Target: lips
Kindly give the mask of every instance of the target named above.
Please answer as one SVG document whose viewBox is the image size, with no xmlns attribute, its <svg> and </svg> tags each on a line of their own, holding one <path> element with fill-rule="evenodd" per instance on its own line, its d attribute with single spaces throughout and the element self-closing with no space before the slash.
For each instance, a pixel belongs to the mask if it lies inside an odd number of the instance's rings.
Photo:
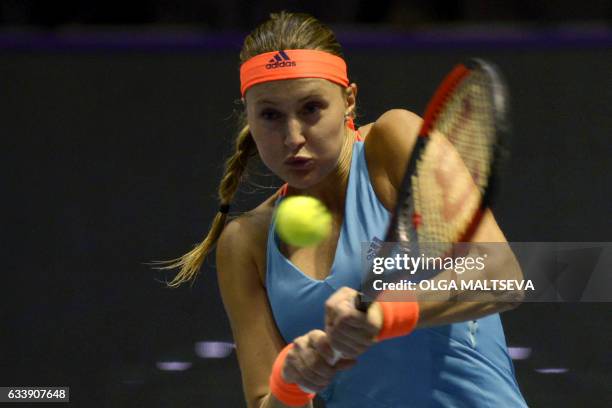
<svg viewBox="0 0 612 408">
<path fill-rule="evenodd" d="M 295 156 L 297 157 L 292 157 L 286 160 L 285 160 L 284 164 L 291 168 L 296 169 L 307 169 L 311 167 L 315 161 L 311 158 L 307 157 L 303 157 Z"/>
</svg>

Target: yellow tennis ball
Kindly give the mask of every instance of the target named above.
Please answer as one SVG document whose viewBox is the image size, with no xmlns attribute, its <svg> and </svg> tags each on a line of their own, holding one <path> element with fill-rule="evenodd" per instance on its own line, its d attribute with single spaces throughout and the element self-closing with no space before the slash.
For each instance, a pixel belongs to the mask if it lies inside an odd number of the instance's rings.
<svg viewBox="0 0 612 408">
<path fill-rule="evenodd" d="M 323 203 L 314 197 L 306 196 L 292 196 L 283 200 L 276 211 L 276 230 L 282 240 L 290 245 L 302 247 L 315 245 L 328 236 L 331 231 L 332 223 L 332 217 Z"/>
</svg>

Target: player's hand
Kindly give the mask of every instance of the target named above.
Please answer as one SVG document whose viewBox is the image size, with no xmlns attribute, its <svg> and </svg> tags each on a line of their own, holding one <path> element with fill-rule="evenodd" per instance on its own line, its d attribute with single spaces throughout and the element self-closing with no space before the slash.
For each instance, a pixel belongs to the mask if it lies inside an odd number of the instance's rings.
<svg viewBox="0 0 612 408">
<path fill-rule="evenodd" d="M 294 345 L 287 355 L 283 368 L 282 375 L 284 380 L 289 383 L 294 383 L 306 388 L 311 391 L 316 392 L 321 391 L 330 383 L 337 371 L 348 369 L 354 365 L 357 361 L 349 359 L 342 359 L 333 366 L 334 358 L 334 353 L 329 342 L 329 339 L 326 333 L 320 330 L 313 330 L 303 336 L 299 337 L 294 340 Z"/>
<path fill-rule="evenodd" d="M 355 299 L 358 294 L 356 290 L 346 287 L 344 287 L 337 291 L 325 303 L 326 315 L 325 322 L 326 326 L 325 330 L 329 337 L 332 348 L 341 354 L 343 358 L 354 359 L 365 351 L 375 342 L 375 338 L 379 333 L 383 323 L 382 312 L 376 302 L 369 308 L 367 314 L 356 309 L 355 304 Z"/>
</svg>

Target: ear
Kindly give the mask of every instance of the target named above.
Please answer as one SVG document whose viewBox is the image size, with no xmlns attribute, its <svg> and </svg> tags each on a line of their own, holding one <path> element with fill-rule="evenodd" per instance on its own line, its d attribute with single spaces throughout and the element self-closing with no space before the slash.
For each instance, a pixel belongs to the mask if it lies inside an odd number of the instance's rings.
<svg viewBox="0 0 612 408">
<path fill-rule="evenodd" d="M 345 105 L 346 107 L 345 112 L 348 116 L 355 117 L 356 102 L 358 87 L 356 83 L 352 83 L 345 88 Z"/>
</svg>

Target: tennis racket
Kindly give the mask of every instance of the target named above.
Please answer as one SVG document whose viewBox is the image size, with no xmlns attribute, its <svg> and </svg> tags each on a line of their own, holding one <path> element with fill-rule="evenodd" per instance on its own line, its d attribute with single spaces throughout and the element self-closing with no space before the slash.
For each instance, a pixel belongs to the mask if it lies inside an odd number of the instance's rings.
<svg viewBox="0 0 612 408">
<path fill-rule="evenodd" d="M 469 242 L 484 215 L 485 209 L 491 205 L 495 197 L 500 161 L 506 145 L 509 127 L 507 112 L 507 88 L 497 68 L 492 64 L 481 59 L 471 59 L 454 67 L 441 83 L 429 103 L 423 117 L 423 121 L 398 194 L 398 200 L 386 234 L 385 241 L 408 245 L 428 257 L 443 257 L 452 255 L 454 243 Z M 361 294 L 356 299 L 356 309 L 366 312 L 373 301 L 372 297 Z M 372 280 L 366 280 L 364 287 L 371 285 Z"/>
</svg>

